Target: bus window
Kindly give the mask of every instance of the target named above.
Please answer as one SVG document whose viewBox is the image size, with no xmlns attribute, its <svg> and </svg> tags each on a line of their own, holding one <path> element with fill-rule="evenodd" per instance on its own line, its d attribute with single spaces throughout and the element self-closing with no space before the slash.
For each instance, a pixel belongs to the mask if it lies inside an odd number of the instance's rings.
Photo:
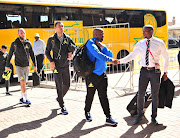
<svg viewBox="0 0 180 138">
<path fill-rule="evenodd" d="M 123 11 L 121 10 L 105 10 L 105 20 L 108 21 L 107 24 L 117 24 L 118 23 L 117 18 L 118 13 L 121 13 Z"/>
<path fill-rule="evenodd" d="M 0 7 L 0 27 L 1 29 L 10 28 L 17 28 L 21 27 L 21 7 L 16 5 L 11 5 L 1 4 Z"/>
<path fill-rule="evenodd" d="M 148 13 L 152 13 L 150 14 L 154 15 L 155 19 L 156 17 L 157 23 L 157 27 L 160 27 L 165 25 L 166 23 L 166 13 L 163 11 L 145 11 Z"/>
<path fill-rule="evenodd" d="M 12 28 L 19 28 L 21 25 L 21 15 L 13 15 L 7 14 L 6 17 L 7 17 L 7 21 L 11 23 L 12 24 Z"/>
<path fill-rule="evenodd" d="M 86 26 L 102 25 L 104 24 L 104 15 L 103 10 L 99 9 L 82 9 L 83 16 L 82 14 L 83 18 L 83 25 Z"/>
<path fill-rule="evenodd" d="M 67 8 L 59 7 L 55 7 L 55 11 L 54 18 L 56 20 L 81 20 L 81 18 L 80 9 L 78 8 Z"/>
</svg>

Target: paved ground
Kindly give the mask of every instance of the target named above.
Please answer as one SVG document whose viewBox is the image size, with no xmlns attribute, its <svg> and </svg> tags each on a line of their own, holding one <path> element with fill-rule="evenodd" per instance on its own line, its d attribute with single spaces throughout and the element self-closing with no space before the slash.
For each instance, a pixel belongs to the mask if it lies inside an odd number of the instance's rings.
<svg viewBox="0 0 180 138">
<path fill-rule="evenodd" d="M 105 121 L 105 117 L 102 111 L 97 94 L 95 96 L 92 107 L 91 114 L 93 118 L 93 122 L 86 122 L 84 118 L 84 102 L 86 93 L 84 83 L 77 87 L 73 84 L 70 90 L 65 97 L 65 103 L 69 113 L 68 115 L 61 115 L 60 113 L 59 106 L 55 99 L 56 97 L 56 93 L 55 89 L 40 88 L 28 89 L 28 94 L 30 99 L 32 103 L 31 107 L 25 107 L 19 103 L 20 89 L 19 85 L 14 84 L 14 86 L 11 86 L 10 90 L 13 96 L 4 96 L 5 88 L 0 84 L 0 94 L 0 138 L 6 138 L 4 137 L 13 138 L 77 138 L 81 137 L 85 138 L 89 138 L 93 137 L 98 138 L 104 137 L 105 138 L 150 138 L 178 138 L 180 134 L 180 91 L 180 86 L 176 77 L 174 80 L 176 87 L 176 92 L 174 97 L 172 109 L 166 108 L 162 109 L 158 109 L 158 115 L 157 119 L 160 125 L 156 126 L 150 124 L 151 106 L 147 110 L 145 115 L 146 117 L 140 125 L 133 125 L 132 122 L 135 118 L 130 116 L 126 109 L 126 107 L 129 102 L 135 94 L 137 87 L 138 74 L 134 76 L 134 81 L 135 89 L 130 92 L 124 91 L 122 89 L 124 85 L 126 79 L 122 79 L 116 88 L 112 89 L 115 84 L 120 76 L 119 74 L 109 75 L 109 84 L 108 95 L 111 109 L 111 113 L 114 119 L 119 123 L 117 127 L 104 126 Z M 52 83 L 48 83 L 49 85 L 53 85 Z"/>
</svg>

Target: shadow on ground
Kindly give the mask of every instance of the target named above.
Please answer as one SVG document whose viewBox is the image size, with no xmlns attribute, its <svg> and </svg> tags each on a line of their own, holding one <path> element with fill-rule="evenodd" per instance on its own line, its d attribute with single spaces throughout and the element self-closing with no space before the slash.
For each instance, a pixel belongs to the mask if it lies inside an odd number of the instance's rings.
<svg viewBox="0 0 180 138">
<path fill-rule="evenodd" d="M 143 120 L 139 125 L 133 125 L 133 123 L 132 123 L 135 118 L 133 118 L 130 116 L 128 117 L 124 117 L 124 119 L 127 123 L 128 126 L 131 126 L 124 134 L 119 137 L 121 138 L 125 138 L 129 137 L 138 138 L 150 138 L 153 133 L 166 129 L 167 126 L 165 126 L 162 124 L 154 125 L 150 123 L 151 124 L 148 124 L 148 120 L 146 118 L 144 119 Z M 142 130 L 136 133 L 135 134 L 135 130 L 140 126 L 141 126 Z"/>
<path fill-rule="evenodd" d="M 0 132 L 0 137 L 4 137 L 2 138 L 8 137 L 8 135 L 16 133 L 27 130 L 31 130 L 36 129 L 42 126 L 42 123 L 52 119 L 57 116 L 57 110 L 59 109 L 52 109 L 52 111 L 50 115 L 48 117 L 37 120 L 30 122 L 18 124 L 12 126 L 8 128 L 1 131 Z"/>
<path fill-rule="evenodd" d="M 56 137 L 51 137 L 54 138 L 73 138 L 71 137 L 76 138 L 80 138 L 80 137 L 90 133 L 95 130 L 99 129 L 103 127 L 105 127 L 108 125 L 102 125 L 87 129 L 82 130 L 82 128 L 84 125 L 86 121 L 84 118 L 83 120 L 76 125 L 71 131 L 62 135 L 60 135 Z"/>
</svg>

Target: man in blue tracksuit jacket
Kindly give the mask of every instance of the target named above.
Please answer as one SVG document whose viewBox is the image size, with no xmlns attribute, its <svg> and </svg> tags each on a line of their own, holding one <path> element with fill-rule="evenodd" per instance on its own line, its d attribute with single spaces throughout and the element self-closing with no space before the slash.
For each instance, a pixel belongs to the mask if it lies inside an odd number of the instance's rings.
<svg viewBox="0 0 180 138">
<path fill-rule="evenodd" d="M 86 82 L 87 92 L 85 103 L 85 116 L 87 121 L 92 121 L 92 116 L 91 118 L 90 111 L 91 107 L 95 92 L 97 89 L 101 105 L 106 116 L 106 124 L 113 125 L 117 125 L 117 122 L 113 120 L 110 113 L 109 102 L 109 101 L 107 97 L 107 85 L 108 87 L 107 77 L 105 73 L 105 72 L 107 69 L 107 67 L 106 62 L 110 62 L 113 64 L 117 64 L 117 60 L 112 58 L 113 54 L 112 53 L 105 45 L 101 43 L 103 40 L 104 36 L 104 32 L 102 28 L 95 28 L 93 32 L 93 38 L 88 41 L 86 45 L 87 49 L 87 54 L 89 58 L 91 61 L 95 61 L 96 60 L 95 64 L 95 68 L 92 74 L 91 74 L 85 78 Z"/>
</svg>

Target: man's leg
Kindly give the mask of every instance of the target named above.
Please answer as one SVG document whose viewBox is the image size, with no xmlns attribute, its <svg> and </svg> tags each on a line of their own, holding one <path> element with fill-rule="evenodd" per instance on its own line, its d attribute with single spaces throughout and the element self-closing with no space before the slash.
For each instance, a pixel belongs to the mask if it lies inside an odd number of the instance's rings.
<svg viewBox="0 0 180 138">
<path fill-rule="evenodd" d="M 85 78 L 86 83 L 87 93 L 85 101 L 85 109 L 84 107 L 85 113 L 87 112 L 90 112 L 91 107 L 93 100 L 96 89 L 96 87 L 93 80 L 93 74 L 91 74 L 91 75 Z"/>
<path fill-rule="evenodd" d="M 6 90 L 6 94 L 11 95 L 9 92 L 10 80 L 11 79 L 5 81 Z"/>
<path fill-rule="evenodd" d="M 157 114 L 157 110 L 159 102 L 159 96 L 158 98 L 159 94 L 160 82 L 160 75 L 162 74 L 153 72 L 150 79 L 151 86 L 152 100 L 152 117 L 151 115 L 152 119 L 152 120 L 156 118 Z"/>
<path fill-rule="evenodd" d="M 21 88 L 21 92 L 25 93 L 26 91 L 26 81 L 25 80 L 21 80 L 20 83 Z"/>
<path fill-rule="evenodd" d="M 65 107 L 64 106 L 63 96 L 62 85 L 62 75 L 61 71 L 59 71 L 55 69 L 54 71 L 54 75 L 56 87 L 58 98 L 57 96 L 57 101 L 58 101 L 61 108 Z"/>
<path fill-rule="evenodd" d="M 45 55 L 41 54 L 37 56 L 37 67 L 38 73 L 41 73 L 41 80 L 46 80 L 44 79 L 44 75 L 43 64 L 44 56 Z M 42 69 L 42 73 L 41 71 Z"/>
<path fill-rule="evenodd" d="M 108 83 L 106 74 L 104 72 L 104 74 L 100 76 L 100 80 L 98 84 L 97 83 L 97 88 L 100 101 L 102 107 L 105 115 L 106 115 L 106 124 L 109 125 L 115 126 L 119 123 L 112 119 L 112 118 L 110 114 L 109 101 L 107 95 L 107 89 Z"/>
<path fill-rule="evenodd" d="M 138 92 L 137 107 L 137 111 L 139 116 L 141 116 L 145 113 L 143 112 L 144 106 L 144 99 L 146 90 L 149 82 L 149 76 L 148 78 L 149 74 L 148 76 L 148 70 L 147 70 L 143 68 L 142 67 L 139 79 L 139 88 Z"/>
<path fill-rule="evenodd" d="M 69 66 L 62 69 L 63 74 L 62 72 L 63 87 L 63 98 L 69 89 L 70 85 L 70 75 Z"/>
<path fill-rule="evenodd" d="M 106 116 L 106 117 L 110 117 L 111 115 L 110 114 L 109 101 L 107 95 L 107 89 L 108 83 L 106 74 L 103 74 L 103 76 L 101 76 L 100 81 L 98 86 L 97 84 L 97 89 L 100 102 L 103 109 L 104 113 Z"/>
<path fill-rule="evenodd" d="M 96 89 L 96 87 L 93 80 L 94 78 L 93 79 L 94 74 L 91 74 L 91 75 L 85 78 L 86 83 L 87 93 L 85 101 L 85 109 L 84 107 L 86 120 L 87 121 L 89 122 L 93 120 L 92 119 L 90 112 L 94 96 Z M 96 81 L 98 81 L 97 78 Z"/>
<path fill-rule="evenodd" d="M 149 81 L 149 71 L 144 68 L 141 68 L 139 80 L 138 92 L 137 103 L 137 109 L 138 115 L 137 119 L 132 122 L 135 124 L 136 124 L 140 122 L 142 118 L 142 117 L 144 114 L 143 110 L 144 108 L 144 100 L 145 94 Z"/>
</svg>

